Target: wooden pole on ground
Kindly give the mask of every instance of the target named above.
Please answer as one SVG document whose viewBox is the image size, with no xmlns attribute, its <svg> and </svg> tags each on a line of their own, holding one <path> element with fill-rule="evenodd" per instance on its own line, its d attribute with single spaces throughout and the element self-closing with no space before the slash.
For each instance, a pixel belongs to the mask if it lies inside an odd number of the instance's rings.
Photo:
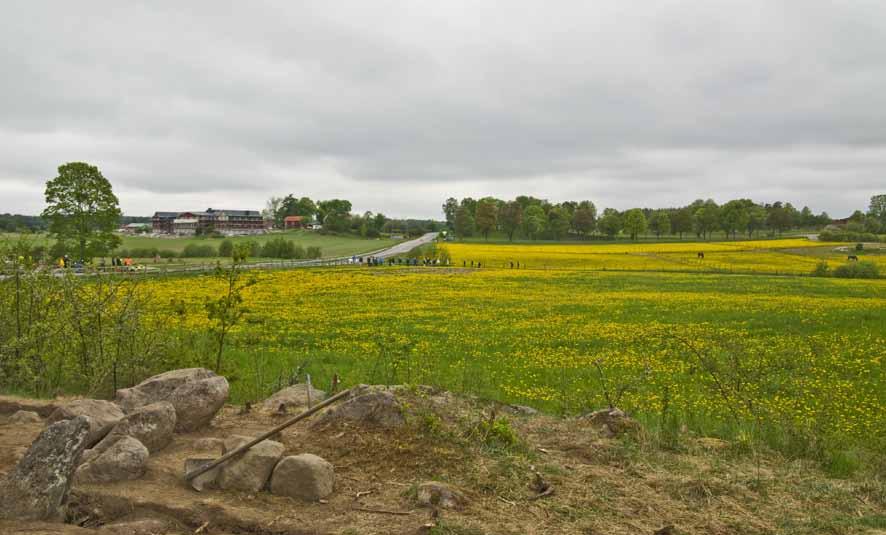
<svg viewBox="0 0 886 535">
<path fill-rule="evenodd" d="M 348 389 L 327 399 L 311 408 L 303 412 L 284 422 L 263 434 L 218 458 L 184 475 L 185 481 L 190 481 L 202 474 L 205 473 L 235 456 L 246 451 L 255 445 L 267 439 L 286 428 L 302 420 L 311 416 L 315 413 L 349 395 L 351 391 Z"/>
</svg>

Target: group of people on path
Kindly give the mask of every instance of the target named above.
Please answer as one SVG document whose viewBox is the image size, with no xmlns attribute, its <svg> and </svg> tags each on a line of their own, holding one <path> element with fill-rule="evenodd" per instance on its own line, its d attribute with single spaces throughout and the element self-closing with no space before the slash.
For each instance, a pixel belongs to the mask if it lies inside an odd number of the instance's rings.
<svg viewBox="0 0 886 535">
<path fill-rule="evenodd" d="M 426 257 L 421 259 L 415 258 L 390 257 L 386 259 L 378 257 L 371 257 L 353 256 L 348 263 L 365 265 L 368 267 L 381 266 L 386 264 L 389 266 L 401 265 L 412 266 L 433 266 L 450 265 L 450 261 L 437 258 Z"/>
</svg>

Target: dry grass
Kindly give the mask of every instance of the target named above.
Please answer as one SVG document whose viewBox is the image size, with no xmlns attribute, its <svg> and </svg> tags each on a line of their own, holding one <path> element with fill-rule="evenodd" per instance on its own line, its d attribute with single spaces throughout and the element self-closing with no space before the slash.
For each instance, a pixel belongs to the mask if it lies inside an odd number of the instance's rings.
<svg viewBox="0 0 886 535">
<path fill-rule="evenodd" d="M 235 407 L 227 407 L 209 430 L 176 437 L 174 444 L 150 458 L 148 475 L 140 481 L 75 489 L 75 517 L 90 528 L 122 516 L 148 512 L 170 515 L 192 530 L 209 521 L 208 533 L 314 533 L 353 534 L 428 533 L 439 535 L 526 534 L 650 534 L 670 524 L 678 534 L 832 534 L 885 533 L 886 487 L 882 480 L 862 474 L 846 480 L 829 479 L 815 466 L 764 452 L 754 455 L 723 441 L 683 435 L 667 448 L 660 447 L 655 437 L 641 433 L 619 439 L 605 438 L 585 421 L 544 416 L 508 416 L 506 407 L 415 388 L 401 393 L 409 409 L 408 425 L 395 431 L 349 426 L 313 430 L 296 426 L 281 434 L 288 454 L 311 452 L 327 458 L 336 468 L 336 491 L 325 504 L 307 504 L 265 493 L 251 495 L 214 491 L 199 494 L 186 487 L 180 478 L 184 458 L 217 454 L 198 450 L 198 439 L 239 434 L 255 435 L 279 421 L 279 417 L 257 414 L 240 415 Z M 443 511 L 438 519 L 414 504 L 415 485 L 429 479 L 444 481 L 461 488 L 471 501 L 464 511 Z M 5 447 L 15 447 L 16 435 L 26 444 L 40 428 L 17 434 L 0 416 L 0 433 Z M 553 494 L 538 500 L 531 486 L 535 470 L 555 488 Z M 398 515 L 360 511 L 356 508 L 411 513 Z M 436 528 L 421 530 L 429 522 L 436 522 Z"/>
</svg>

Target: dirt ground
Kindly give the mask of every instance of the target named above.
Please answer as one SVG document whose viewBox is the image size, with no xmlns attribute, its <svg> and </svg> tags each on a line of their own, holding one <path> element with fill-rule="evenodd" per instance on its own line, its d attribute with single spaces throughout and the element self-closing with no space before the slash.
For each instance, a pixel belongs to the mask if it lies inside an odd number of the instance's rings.
<svg viewBox="0 0 886 535">
<path fill-rule="evenodd" d="M 147 474 L 137 481 L 77 486 L 72 490 L 68 525 L 0 523 L 0 533 L 81 535 L 110 533 L 109 525 L 120 519 L 154 517 L 168 519 L 174 533 L 237 534 L 561 534 L 651 534 L 673 525 L 672 534 L 795 533 L 886 533 L 876 527 L 876 518 L 886 506 L 886 492 L 880 479 L 831 480 L 806 463 L 788 462 L 774 456 L 752 459 L 722 440 L 685 437 L 686 446 L 673 452 L 654 445 L 642 436 L 618 439 L 606 438 L 584 421 L 546 416 L 503 416 L 507 409 L 451 396 L 415 396 L 407 401 L 410 415 L 406 426 L 392 431 L 348 426 L 316 429 L 303 422 L 285 430 L 279 438 L 289 455 L 314 452 L 335 465 L 335 493 L 322 503 L 308 503 L 263 492 L 252 494 L 213 490 L 195 492 L 182 479 L 185 458 L 219 456 L 217 440 L 234 434 L 255 436 L 281 422 L 284 417 L 258 413 L 241 414 L 240 407 L 226 406 L 207 430 L 177 436 L 170 446 L 150 456 Z M 464 510 L 434 512 L 415 505 L 415 485 L 428 480 L 444 481 L 464 491 L 470 502 Z M 8 415 L 0 415 L 0 473 L 8 471 L 44 426 L 8 423 Z M 554 488 L 551 494 L 540 498 L 532 487 L 536 472 Z M 493 412 L 516 436 L 488 432 Z M 873 518 L 875 523 L 842 520 Z"/>
</svg>

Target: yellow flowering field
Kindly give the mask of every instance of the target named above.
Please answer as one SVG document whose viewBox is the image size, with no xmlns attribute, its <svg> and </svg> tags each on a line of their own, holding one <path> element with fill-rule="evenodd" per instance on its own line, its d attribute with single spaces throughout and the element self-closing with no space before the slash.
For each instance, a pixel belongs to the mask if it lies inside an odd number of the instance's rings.
<svg viewBox="0 0 886 535">
<path fill-rule="evenodd" d="M 382 267 L 297 270 L 261 273 L 246 295 L 248 314 L 234 334 L 226 359 L 236 398 L 241 401 L 267 395 L 297 367 L 311 374 L 317 386 L 328 385 L 335 373 L 347 384 L 366 382 L 432 384 L 512 403 L 526 404 L 550 411 L 574 414 L 614 403 L 655 422 L 677 420 L 708 431 L 763 420 L 779 428 L 860 438 L 882 437 L 886 426 L 886 385 L 883 376 L 886 348 L 886 280 L 871 281 L 680 272 L 639 272 Z M 222 289 L 218 280 L 206 277 L 153 279 L 143 286 L 155 298 L 158 322 L 198 337 L 208 328 L 202 303 Z M 184 315 L 173 312 L 172 302 L 184 303 Z M 644 256 L 627 254 L 638 263 Z"/>
<path fill-rule="evenodd" d="M 522 269 L 614 270 L 619 271 L 688 271 L 742 273 L 809 274 L 819 262 L 826 261 L 832 269 L 846 262 L 847 252 L 837 251 L 835 244 L 796 238 L 771 240 L 711 242 L 613 244 L 505 244 L 453 243 L 444 245 L 456 266 L 470 266 L 471 262 L 480 263 L 483 267 L 510 269 L 518 263 Z M 864 258 L 886 268 L 886 255 L 871 255 Z M 699 252 L 704 253 L 704 258 L 699 258 Z"/>
</svg>

